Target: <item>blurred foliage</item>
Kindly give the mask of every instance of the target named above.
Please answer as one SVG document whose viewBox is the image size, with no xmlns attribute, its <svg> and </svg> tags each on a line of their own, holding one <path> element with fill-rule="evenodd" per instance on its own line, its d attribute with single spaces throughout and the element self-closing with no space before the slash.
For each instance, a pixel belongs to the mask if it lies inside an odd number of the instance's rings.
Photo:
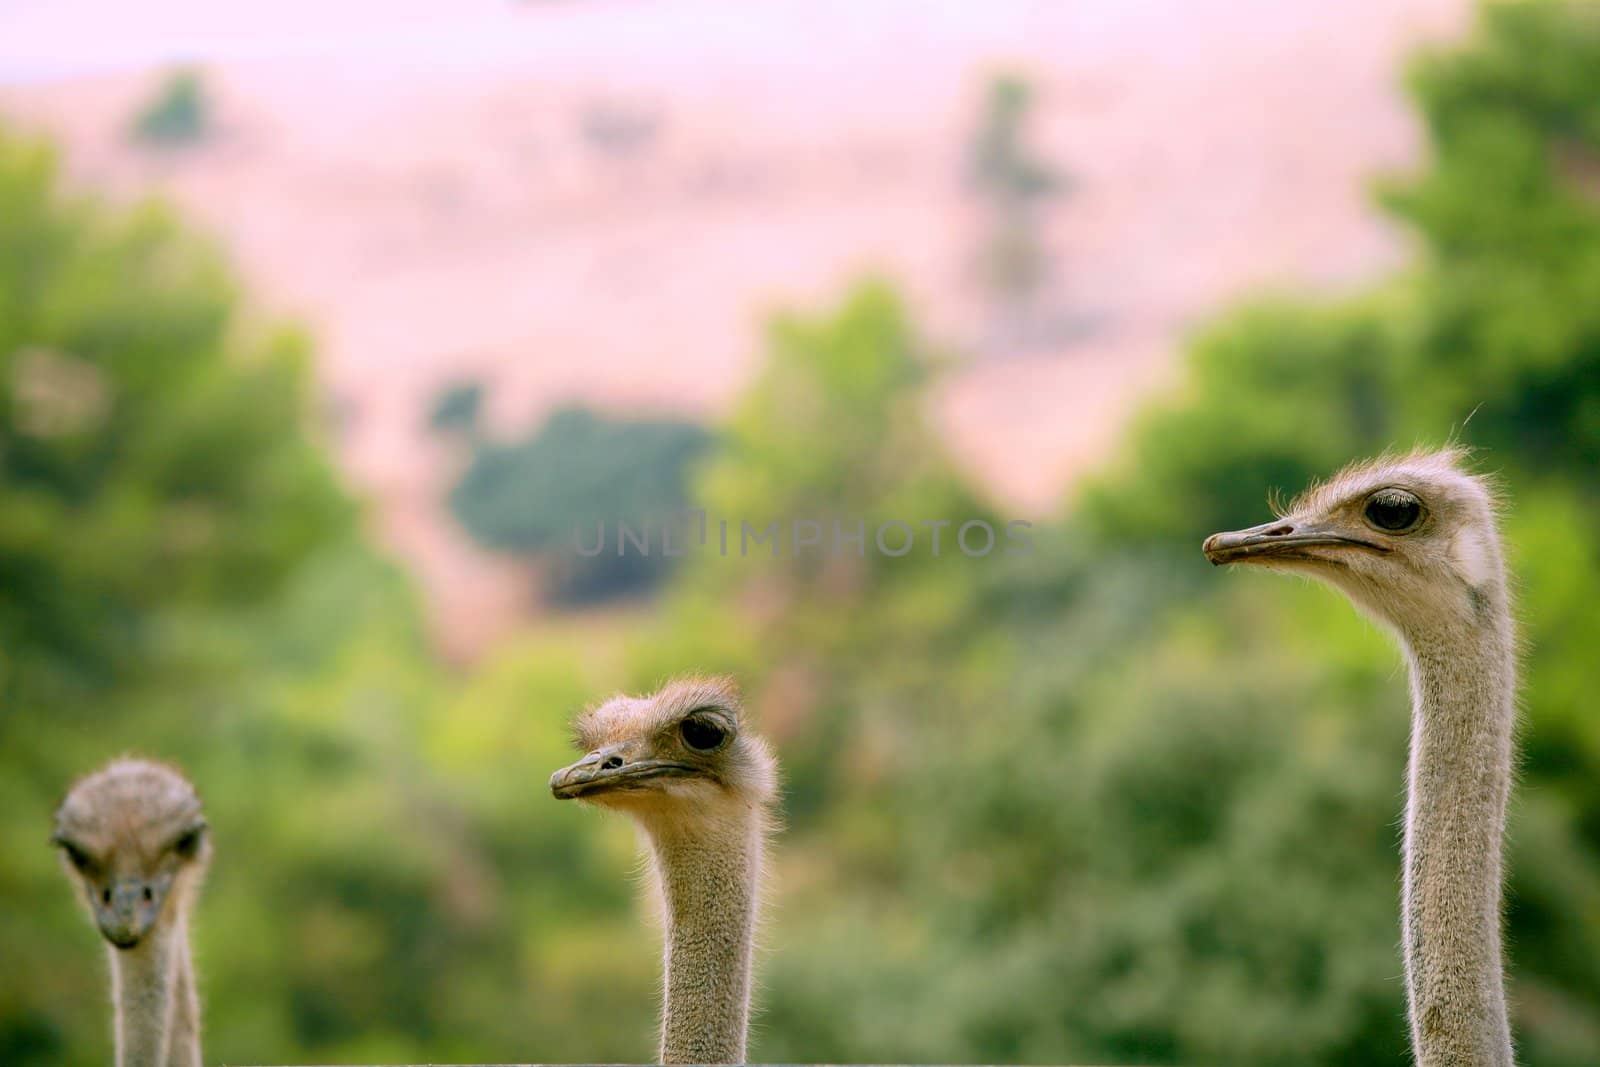
<svg viewBox="0 0 1600 1067">
<path fill-rule="evenodd" d="M 179 231 L 166 211 L 149 205 L 118 216 L 68 198 L 56 187 L 54 157 L 43 147 L 0 132 L 0 586 L 0 646 L 4 657 L 0 681 L 13 696 L 86 697 L 162 663 L 172 615 L 246 604 L 275 589 L 316 546 L 347 529 L 351 512 L 314 443 L 301 433 L 285 434 L 307 408 L 306 346 L 296 334 L 255 325 L 234 314 L 234 288 L 212 251 Z"/>
<path fill-rule="evenodd" d="M 468 435 L 472 456 L 448 498 L 452 512 L 479 544 L 500 551 L 537 556 L 545 563 L 555 601 L 574 605 L 649 590 L 669 572 L 674 559 L 662 553 L 658 537 L 663 524 L 687 508 L 687 473 L 691 462 L 709 446 L 709 434 L 698 425 L 673 419 L 614 419 L 578 406 L 556 410 L 526 439 L 501 444 L 478 431 L 479 397 L 464 385 L 442 393 L 431 417 L 435 428 Z M 654 539 L 645 550 L 621 552 L 621 527 Z M 590 556 L 578 551 L 580 543 L 586 553 L 598 545 L 603 549 Z"/>
<path fill-rule="evenodd" d="M 198 71 L 180 70 L 170 74 L 155 95 L 135 117 L 130 130 L 135 140 L 156 147 L 179 147 L 203 141 L 209 134 L 211 125 L 210 106 L 203 81 Z"/>
<path fill-rule="evenodd" d="M 768 1061 L 1407 1064 L 1398 942 L 1398 834 L 1408 720 L 1403 668 L 1390 641 L 1326 589 L 1207 567 L 1199 539 L 1267 516 L 1266 491 L 1291 492 L 1359 455 L 1452 437 L 1476 446 L 1508 490 L 1506 530 L 1527 640 L 1522 767 L 1509 842 L 1509 968 L 1520 1063 L 1545 1067 L 1592 1064 L 1600 1039 L 1600 723 L 1589 712 L 1600 633 L 1600 507 L 1593 473 L 1600 446 L 1600 205 L 1590 161 L 1600 158 L 1600 22 L 1587 7 L 1490 5 L 1472 42 L 1420 58 L 1411 77 L 1434 151 L 1421 174 L 1387 181 L 1380 196 L 1420 239 L 1415 268 L 1358 299 L 1318 305 L 1279 297 L 1229 313 L 1195 344 L 1184 383 L 1141 416 L 1121 453 L 1021 555 L 689 555 L 646 611 L 559 616 L 530 629 L 460 678 L 432 663 L 407 584 L 362 544 L 306 430 L 298 347 L 246 327 L 216 262 L 151 208 L 121 216 L 63 197 L 38 146 L 0 140 L 0 639 L 6 686 L 0 712 L 0 1062 L 103 1061 L 109 1040 L 99 946 L 44 846 L 51 806 L 73 776 L 127 746 L 182 761 L 203 788 L 219 852 L 197 924 L 210 1059 L 223 1061 L 642 1060 L 652 1053 L 659 937 L 636 903 L 634 843 L 624 823 L 548 801 L 545 776 L 566 759 L 565 719 L 586 700 L 686 669 L 735 672 L 784 761 L 787 829 L 778 842 L 753 1056 Z M 945 457 L 922 415 L 941 356 L 886 285 L 869 284 L 829 314 L 775 321 L 761 372 L 672 500 L 735 519 L 1000 520 Z M 629 438 L 631 424 L 566 412 L 523 443 L 498 445 L 480 514 L 506 545 L 550 544 L 683 437 Z"/>
</svg>

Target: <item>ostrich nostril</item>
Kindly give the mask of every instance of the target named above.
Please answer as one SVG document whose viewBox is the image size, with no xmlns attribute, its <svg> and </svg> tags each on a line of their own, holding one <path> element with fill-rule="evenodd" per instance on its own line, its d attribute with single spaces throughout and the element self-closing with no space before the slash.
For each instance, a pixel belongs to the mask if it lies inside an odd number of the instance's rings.
<svg viewBox="0 0 1600 1067">
<path fill-rule="evenodd" d="M 145 887 L 142 894 L 145 901 L 149 902 L 153 900 L 153 895 L 152 891 L 149 887 Z"/>
<path fill-rule="evenodd" d="M 612 770 L 620 768 L 623 762 L 620 756 L 611 756 L 602 762 L 600 766 L 600 770 Z"/>
<path fill-rule="evenodd" d="M 108 888 L 104 888 L 101 895 L 102 902 L 109 905 L 112 897 L 111 890 Z"/>
<path fill-rule="evenodd" d="M 1294 529 L 1293 524 L 1284 523 L 1263 532 L 1263 536 L 1277 537 L 1287 535 L 1293 533 Z"/>
</svg>

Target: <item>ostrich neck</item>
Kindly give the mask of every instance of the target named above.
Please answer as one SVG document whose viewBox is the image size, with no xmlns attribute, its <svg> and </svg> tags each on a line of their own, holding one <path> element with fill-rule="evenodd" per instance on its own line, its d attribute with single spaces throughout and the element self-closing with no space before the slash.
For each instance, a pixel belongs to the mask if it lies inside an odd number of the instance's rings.
<svg viewBox="0 0 1600 1067">
<path fill-rule="evenodd" d="M 128 950 L 109 948 L 115 1006 L 116 1067 L 197 1067 L 200 1061 L 198 1042 L 198 1008 L 190 966 L 186 924 L 181 914 L 173 922 L 159 924 L 143 942 Z"/>
<path fill-rule="evenodd" d="M 749 808 L 735 818 L 709 828 L 679 825 L 655 828 L 650 835 L 663 898 L 666 924 L 665 997 L 660 1053 L 662 1063 L 744 1063 L 755 920 L 764 837 L 760 813 Z"/>
<path fill-rule="evenodd" d="M 1477 626 L 1405 635 L 1411 666 L 1413 706 L 1403 885 L 1403 930 L 1410 1023 L 1418 1067 L 1511 1067 L 1512 1055 L 1503 985 L 1500 925 L 1502 841 L 1512 765 L 1514 662 L 1510 625 L 1502 614 Z"/>
<path fill-rule="evenodd" d="M 173 1003 L 167 1065 L 171 1067 L 201 1067 L 200 1036 L 200 1010 L 198 993 L 188 941 L 186 917 L 180 915 L 178 924 L 179 946 L 174 962 Z"/>
</svg>

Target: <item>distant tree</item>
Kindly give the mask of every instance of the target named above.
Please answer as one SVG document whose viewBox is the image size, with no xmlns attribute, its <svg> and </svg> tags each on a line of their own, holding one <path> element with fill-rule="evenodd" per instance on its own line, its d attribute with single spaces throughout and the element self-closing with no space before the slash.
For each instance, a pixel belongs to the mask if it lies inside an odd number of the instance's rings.
<svg viewBox="0 0 1600 1067">
<path fill-rule="evenodd" d="M 209 135 L 211 122 L 210 107 L 203 82 L 197 71 L 181 70 L 170 73 L 157 93 L 139 112 L 133 120 L 132 133 L 136 140 L 156 147 L 178 147 L 199 142 Z"/>
<path fill-rule="evenodd" d="M 640 532 L 649 524 L 658 534 L 662 524 L 686 507 L 688 468 L 710 442 L 709 434 L 696 424 L 676 420 L 611 418 L 580 407 L 556 410 L 530 437 L 508 443 L 479 440 L 471 460 L 449 497 L 452 512 L 477 541 L 496 550 L 542 557 L 554 574 L 556 594 L 567 601 L 580 602 L 647 590 L 666 574 L 673 561 L 659 551 L 616 553 L 618 524 Z M 580 535 L 587 546 L 596 542 L 601 523 L 605 525 L 607 550 L 589 558 L 578 553 L 575 546 Z"/>
<path fill-rule="evenodd" d="M 1026 329 L 1050 272 L 1049 256 L 1042 239 L 1044 205 L 1071 190 L 1068 177 L 1032 152 L 1027 143 L 1028 123 L 1035 103 L 1032 84 L 1018 76 L 996 77 L 988 86 L 982 118 L 974 135 L 968 162 L 968 182 L 985 209 L 985 230 L 978 253 L 979 275 L 1004 328 L 1014 333 Z"/>
<path fill-rule="evenodd" d="M 436 397 L 429 419 L 429 426 L 437 432 L 471 435 L 478 431 L 484 391 L 481 381 L 464 381 L 451 384 L 440 391 Z"/>
</svg>

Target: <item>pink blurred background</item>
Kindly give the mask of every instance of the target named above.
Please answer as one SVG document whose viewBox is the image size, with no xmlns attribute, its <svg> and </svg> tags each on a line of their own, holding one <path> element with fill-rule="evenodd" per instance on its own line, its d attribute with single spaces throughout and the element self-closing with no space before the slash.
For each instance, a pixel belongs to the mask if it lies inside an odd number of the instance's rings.
<svg viewBox="0 0 1600 1067">
<path fill-rule="evenodd" d="M 516 429 L 567 400 L 621 412 L 673 412 L 714 419 L 751 374 L 770 311 L 821 305 L 865 273 L 892 276 L 960 359 L 931 412 L 959 460 L 1011 511 L 1048 512 L 1078 470 L 1102 457 L 1137 401 L 1170 384 L 1182 340 L 1227 298 L 1266 287 L 1342 291 L 1399 262 L 1398 239 L 1365 204 L 1364 181 L 1413 162 L 1419 139 L 1395 79 L 1405 53 L 1464 28 L 1470 5 L 1454 0 L 983 3 L 711 2 L 284 2 L 257 8 L 179 0 L 115 6 L 80 0 L 0 3 L 0 113 L 58 138 L 75 181 L 127 197 L 158 191 L 218 236 L 269 313 L 302 320 L 316 337 L 318 378 L 340 420 L 338 451 L 351 481 L 371 500 L 378 533 L 415 571 L 427 592 L 443 649 L 470 658 L 536 605 L 515 564 L 472 546 L 442 503 L 457 461 L 426 428 L 431 401 L 450 382 L 473 376 L 490 385 L 490 422 Z M 970 263 L 980 221 L 963 169 L 988 84 L 999 73 L 1025 77 L 1038 91 L 1030 145 L 1073 183 L 1043 218 L 1054 270 L 1044 296 L 1059 330 L 1021 351 L 994 342 Z M 143 153 L 124 136 L 128 119 L 177 63 L 200 69 L 212 98 L 218 134 L 184 153 Z"/>
</svg>

